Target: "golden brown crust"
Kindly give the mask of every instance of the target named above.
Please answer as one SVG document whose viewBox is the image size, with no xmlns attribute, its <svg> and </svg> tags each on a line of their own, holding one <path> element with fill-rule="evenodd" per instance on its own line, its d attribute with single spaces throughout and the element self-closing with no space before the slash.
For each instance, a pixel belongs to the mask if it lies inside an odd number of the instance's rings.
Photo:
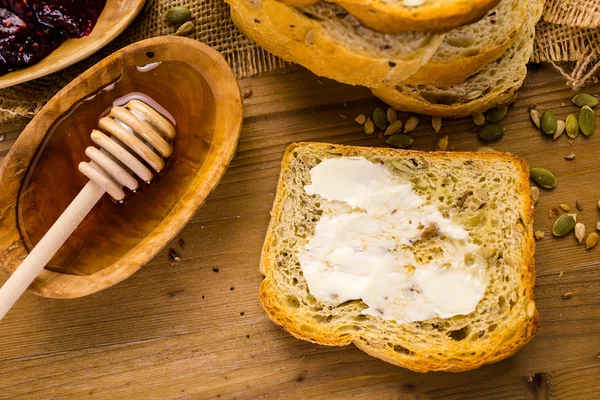
<svg viewBox="0 0 600 400">
<path fill-rule="evenodd" d="M 270 52 L 286 60 L 300 64 L 318 75 L 334 79 L 347 84 L 377 87 L 390 82 L 401 82 L 414 73 L 431 58 L 443 40 L 443 35 L 430 34 L 422 39 L 423 47 L 399 58 L 392 59 L 376 53 L 364 53 L 335 39 L 325 31 L 321 22 L 307 17 L 288 5 L 275 0 L 262 0 L 253 8 L 248 0 L 225 0 L 231 5 L 231 16 L 237 27 L 249 38 Z"/>
<path fill-rule="evenodd" d="M 474 359 L 456 359 L 444 362 L 400 354 L 388 348 L 370 342 L 358 333 L 354 335 L 337 335 L 324 329 L 319 330 L 296 324 L 291 310 L 284 310 L 277 306 L 274 300 L 278 297 L 270 277 L 275 266 L 270 263 L 269 251 L 274 239 L 273 225 L 283 210 L 283 202 L 286 191 L 284 181 L 280 179 L 273 207 L 271 219 L 262 252 L 260 265 L 261 273 L 265 276 L 260 288 L 260 301 L 269 318 L 297 338 L 319 344 L 331 346 L 343 346 L 353 343 L 360 349 L 373 356 L 393 364 L 419 372 L 438 371 L 459 372 L 474 369 L 486 364 L 493 363 L 511 356 L 536 335 L 539 330 L 539 316 L 535 308 L 532 316 L 528 317 L 526 309 L 521 311 L 523 318 L 517 320 L 515 325 L 506 330 L 504 337 L 500 338 L 496 348 L 488 352 L 485 356 Z M 381 148 L 369 148 L 308 142 L 291 144 L 287 149 L 282 160 L 282 170 L 280 178 L 289 167 L 293 159 L 293 151 L 300 147 L 309 146 L 314 150 L 335 150 L 343 156 L 359 152 L 382 156 L 396 154 L 423 156 L 430 160 L 441 159 L 448 156 L 466 158 L 472 160 L 501 160 L 515 165 L 518 175 L 517 181 L 521 195 L 520 214 L 525 231 L 522 252 L 521 268 L 524 275 L 521 288 L 525 289 L 529 303 L 533 303 L 533 289 L 535 281 L 534 261 L 533 257 L 535 245 L 533 237 L 533 205 L 529 195 L 529 168 L 523 160 L 511 154 L 494 152 L 456 153 L 441 152 L 427 153 L 416 151 Z"/>
</svg>

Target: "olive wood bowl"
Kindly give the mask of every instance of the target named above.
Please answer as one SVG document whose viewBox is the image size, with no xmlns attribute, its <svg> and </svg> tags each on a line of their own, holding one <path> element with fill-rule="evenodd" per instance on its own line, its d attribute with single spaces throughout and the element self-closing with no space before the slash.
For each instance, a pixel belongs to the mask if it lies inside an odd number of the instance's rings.
<svg viewBox="0 0 600 400">
<path fill-rule="evenodd" d="M 0 268 L 9 275 L 13 272 L 87 182 L 87 178 L 77 170 L 77 164 L 87 160 L 85 148 L 93 144 L 90 135 L 101 115 L 109 110 L 114 101 L 144 93 L 165 108 L 175 120 L 177 133 L 173 143 L 174 150 L 162 174 L 138 193 L 129 195 L 124 204 L 118 204 L 105 195 L 31 285 L 29 291 L 44 297 L 61 298 L 76 298 L 102 290 L 127 278 L 153 257 L 183 228 L 220 180 L 235 152 L 243 120 L 243 106 L 237 81 L 225 60 L 213 49 L 192 39 L 171 36 L 155 38 L 133 44 L 111 55 L 78 77 L 56 95 L 27 126 L 12 148 L 0 169 Z"/>
<path fill-rule="evenodd" d="M 38 63 L 22 69 L 0 76 L 0 89 L 5 88 L 39 78 L 61 70 L 88 57 L 108 44 L 127 28 L 143 8 L 145 0 L 108 0 L 91 34 L 83 38 L 69 39 L 45 58 Z"/>
</svg>

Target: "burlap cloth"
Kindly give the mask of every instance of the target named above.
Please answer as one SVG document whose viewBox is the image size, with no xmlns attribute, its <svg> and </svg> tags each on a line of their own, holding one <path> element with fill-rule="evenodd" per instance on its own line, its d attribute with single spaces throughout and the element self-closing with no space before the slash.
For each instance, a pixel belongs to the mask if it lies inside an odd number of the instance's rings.
<svg viewBox="0 0 600 400">
<path fill-rule="evenodd" d="M 176 29 L 166 24 L 163 17 L 166 10 L 173 6 L 179 5 L 188 7 L 192 12 L 195 25 L 195 33 L 188 35 L 213 47 L 225 57 L 238 78 L 246 77 L 286 66 L 287 63 L 265 51 L 247 39 L 235 28 L 229 17 L 228 6 L 221 0 L 155 0 L 153 6 L 146 12 L 140 15 L 132 25 L 115 41 L 97 54 L 78 64 L 51 75 L 7 89 L 0 90 L 0 122 L 14 121 L 24 117 L 33 117 L 52 96 L 75 77 L 109 54 L 122 47 L 140 40 L 151 37 L 172 34 Z M 538 26 L 536 46 L 532 60 L 536 62 L 545 61 L 552 62 L 566 78 L 569 85 L 577 89 L 596 74 L 600 67 L 600 0 L 548 0 L 542 21 Z"/>
</svg>

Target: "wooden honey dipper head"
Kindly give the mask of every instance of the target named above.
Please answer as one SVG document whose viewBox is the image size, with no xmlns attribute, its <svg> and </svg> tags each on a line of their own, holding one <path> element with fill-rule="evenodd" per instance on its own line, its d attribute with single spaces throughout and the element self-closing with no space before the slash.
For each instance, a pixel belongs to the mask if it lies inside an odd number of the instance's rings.
<svg viewBox="0 0 600 400">
<path fill-rule="evenodd" d="M 144 182 L 150 182 L 154 176 L 153 169 L 156 173 L 162 171 L 165 165 L 164 159 L 171 156 L 173 149 L 170 141 L 174 139 L 176 134 L 175 128 L 170 121 L 147 104 L 138 100 L 132 100 L 123 106 L 112 107 L 108 115 L 99 120 L 99 130 L 93 130 L 91 134 L 92 141 L 101 149 L 89 146 L 84 153 L 90 158 L 90 162 L 82 162 L 79 166 L 79 171 L 104 190 L 115 200 L 120 201 L 125 198 L 124 186 L 134 192 L 140 187 L 136 176 Z"/>
<path fill-rule="evenodd" d="M 125 198 L 124 186 L 133 191 L 140 187 L 136 176 L 145 182 L 151 182 L 155 172 L 163 171 L 165 160 L 174 152 L 170 142 L 176 134 L 174 125 L 162 115 L 147 104 L 138 100 L 131 100 L 125 106 L 113 107 L 107 115 L 99 120 L 100 130 L 93 130 L 91 135 L 92 141 L 100 148 L 88 147 L 85 152 L 91 161 L 79 163 L 79 170 L 90 180 L 4 285 L 0 289 L 0 320 L 3 317 L 106 192 L 118 202 Z"/>
</svg>

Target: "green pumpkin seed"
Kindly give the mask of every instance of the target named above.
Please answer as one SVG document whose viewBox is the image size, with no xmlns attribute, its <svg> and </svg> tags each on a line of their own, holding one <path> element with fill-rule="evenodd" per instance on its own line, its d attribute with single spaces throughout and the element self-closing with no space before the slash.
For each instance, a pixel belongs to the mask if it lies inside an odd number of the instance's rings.
<svg viewBox="0 0 600 400">
<path fill-rule="evenodd" d="M 585 93 L 580 93 L 578 94 L 572 98 L 572 102 L 579 107 L 587 106 L 591 107 L 595 107 L 598 103 L 598 99 L 595 97 L 589 94 Z"/>
<path fill-rule="evenodd" d="M 553 235 L 559 237 L 564 236 L 570 233 L 575 228 L 576 222 L 576 214 L 564 214 L 557 219 L 552 227 L 552 231 Z"/>
<path fill-rule="evenodd" d="M 588 106 L 583 106 L 579 113 L 578 121 L 581 131 L 584 135 L 589 136 L 593 133 L 595 126 L 595 118 L 593 110 Z"/>
<path fill-rule="evenodd" d="M 403 149 L 409 147 L 414 141 L 414 139 L 409 136 L 402 134 L 396 134 L 391 136 L 387 139 L 386 143 L 394 147 Z"/>
<path fill-rule="evenodd" d="M 546 134 L 552 135 L 556 132 L 557 128 L 557 120 L 553 113 L 550 111 L 544 111 L 541 117 L 540 123 L 540 127 L 542 131 Z"/>
<path fill-rule="evenodd" d="M 547 189 L 551 189 L 555 187 L 557 182 L 556 177 L 549 171 L 545 169 L 541 168 L 531 168 L 530 173 L 531 179 L 537 184 L 542 187 Z"/>
<path fill-rule="evenodd" d="M 389 124 L 386 113 L 382 108 L 378 107 L 374 110 L 373 116 L 373 120 L 375 124 L 376 127 L 381 130 L 385 130 L 388 126 Z"/>
<path fill-rule="evenodd" d="M 146 0 L 146 1 L 142 10 L 142 13 L 145 13 L 149 11 L 152 7 L 154 3 L 154 0 Z"/>
<path fill-rule="evenodd" d="M 491 141 L 498 140 L 502 138 L 504 134 L 504 128 L 502 124 L 498 123 L 492 123 L 482 127 L 479 132 L 478 136 L 480 140 L 487 141 Z"/>
<path fill-rule="evenodd" d="M 565 127 L 567 135 L 571 138 L 574 138 L 578 136 L 579 132 L 579 125 L 577 116 L 574 114 L 569 114 L 566 119 L 565 123 Z"/>
<path fill-rule="evenodd" d="M 508 111 L 508 107 L 501 107 L 489 111 L 486 117 L 487 121 L 492 122 L 498 122 L 503 119 L 506 115 Z"/>
<path fill-rule="evenodd" d="M 169 9 L 165 14 L 165 19 L 167 23 L 175 25 L 181 25 L 187 21 L 191 18 L 191 11 L 186 7 L 181 6 L 177 6 Z"/>
</svg>

